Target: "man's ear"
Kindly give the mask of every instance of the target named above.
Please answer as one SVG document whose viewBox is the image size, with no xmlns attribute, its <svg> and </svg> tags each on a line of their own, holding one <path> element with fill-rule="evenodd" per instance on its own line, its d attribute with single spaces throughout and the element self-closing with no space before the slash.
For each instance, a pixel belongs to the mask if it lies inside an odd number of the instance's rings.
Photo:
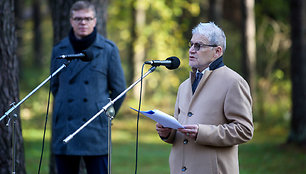
<svg viewBox="0 0 306 174">
<path fill-rule="evenodd" d="M 73 25 L 73 21 L 72 17 L 69 18 L 70 23 L 71 27 Z"/>
<path fill-rule="evenodd" d="M 217 46 L 215 50 L 216 59 L 217 58 L 218 58 L 222 56 L 223 54 L 223 50 L 221 46 Z"/>
<path fill-rule="evenodd" d="M 97 24 L 97 20 L 96 17 L 92 20 L 94 20 L 93 23 L 94 21 L 94 26 L 98 25 Z"/>
</svg>

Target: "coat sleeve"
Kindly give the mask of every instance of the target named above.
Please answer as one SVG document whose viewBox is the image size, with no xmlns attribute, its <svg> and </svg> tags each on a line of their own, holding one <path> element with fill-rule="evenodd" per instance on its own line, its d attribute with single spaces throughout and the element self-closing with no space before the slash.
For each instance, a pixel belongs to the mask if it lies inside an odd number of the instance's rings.
<svg viewBox="0 0 306 174">
<path fill-rule="evenodd" d="M 59 81 L 58 76 L 60 75 L 56 74 L 58 75 L 53 76 L 55 77 L 51 76 L 50 84 L 51 88 L 51 89 L 53 96 L 56 96 L 56 94 L 58 90 Z M 50 75 L 52 75 L 57 69 L 55 54 L 55 50 L 53 47 L 52 52 L 51 60 L 50 71 Z"/>
<path fill-rule="evenodd" d="M 233 83 L 226 94 L 224 104 L 224 116 L 228 123 L 217 125 L 211 125 L 199 124 L 199 128 L 196 143 L 204 145 L 219 146 L 231 146 L 239 144 L 246 142 L 252 138 L 254 129 L 253 125 L 252 116 L 252 100 L 249 87 L 247 83 L 244 79 L 240 79 L 233 82 Z"/>
<path fill-rule="evenodd" d="M 109 73 L 108 80 L 109 88 L 110 92 L 110 96 L 112 100 L 114 99 L 124 91 L 126 87 L 126 84 L 123 70 L 121 64 L 121 62 L 118 49 L 113 43 L 111 49 L 109 53 L 111 54 L 110 56 L 111 60 L 107 62 L 110 64 L 108 65 L 109 69 L 107 70 L 109 70 L 108 75 Z M 123 96 L 115 102 L 114 107 L 116 112 L 118 111 L 123 101 L 125 96 Z"/>
</svg>

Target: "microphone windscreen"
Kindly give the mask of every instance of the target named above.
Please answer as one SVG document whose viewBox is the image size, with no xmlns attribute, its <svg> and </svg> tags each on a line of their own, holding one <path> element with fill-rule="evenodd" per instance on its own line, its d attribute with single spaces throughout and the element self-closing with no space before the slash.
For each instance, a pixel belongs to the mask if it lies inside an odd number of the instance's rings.
<svg viewBox="0 0 306 174">
<path fill-rule="evenodd" d="M 84 50 L 81 52 L 86 56 L 82 57 L 81 56 L 81 60 L 87 62 L 92 60 L 93 58 L 93 52 L 92 51 Z"/>
<path fill-rule="evenodd" d="M 179 58 L 178 58 L 174 56 L 170 57 L 169 57 L 165 60 L 170 60 L 171 62 L 171 64 L 167 65 L 166 64 L 166 68 L 170 69 L 170 70 L 178 68 L 180 66 L 180 62 Z"/>
</svg>

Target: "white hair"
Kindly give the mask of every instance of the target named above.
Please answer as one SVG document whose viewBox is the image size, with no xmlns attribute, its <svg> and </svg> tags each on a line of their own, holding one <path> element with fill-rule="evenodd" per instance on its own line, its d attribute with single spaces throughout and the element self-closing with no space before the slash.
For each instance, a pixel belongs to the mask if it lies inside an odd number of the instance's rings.
<svg viewBox="0 0 306 174">
<path fill-rule="evenodd" d="M 199 34 L 204 36 L 208 39 L 209 43 L 209 44 L 213 45 L 217 45 L 222 47 L 223 53 L 225 52 L 226 48 L 226 37 L 222 29 L 217 26 L 214 22 L 210 22 L 208 23 L 200 23 L 192 30 L 192 34 Z"/>
</svg>

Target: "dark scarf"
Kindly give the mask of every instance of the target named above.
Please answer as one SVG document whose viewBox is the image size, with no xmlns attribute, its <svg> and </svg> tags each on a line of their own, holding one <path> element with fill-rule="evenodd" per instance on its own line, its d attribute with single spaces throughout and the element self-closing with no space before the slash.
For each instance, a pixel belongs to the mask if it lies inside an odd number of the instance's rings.
<svg viewBox="0 0 306 174">
<path fill-rule="evenodd" d="M 212 70 L 218 69 L 219 68 L 223 66 L 224 66 L 223 60 L 223 56 L 222 56 L 218 58 L 209 65 L 209 69 Z"/>
<path fill-rule="evenodd" d="M 75 53 L 79 53 L 83 51 L 84 50 L 86 50 L 89 46 L 93 44 L 96 38 L 97 32 L 96 28 L 94 28 L 94 31 L 92 33 L 85 37 L 81 39 L 78 39 L 75 37 L 73 29 L 70 30 L 69 35 L 69 39 L 75 52 Z"/>
</svg>

